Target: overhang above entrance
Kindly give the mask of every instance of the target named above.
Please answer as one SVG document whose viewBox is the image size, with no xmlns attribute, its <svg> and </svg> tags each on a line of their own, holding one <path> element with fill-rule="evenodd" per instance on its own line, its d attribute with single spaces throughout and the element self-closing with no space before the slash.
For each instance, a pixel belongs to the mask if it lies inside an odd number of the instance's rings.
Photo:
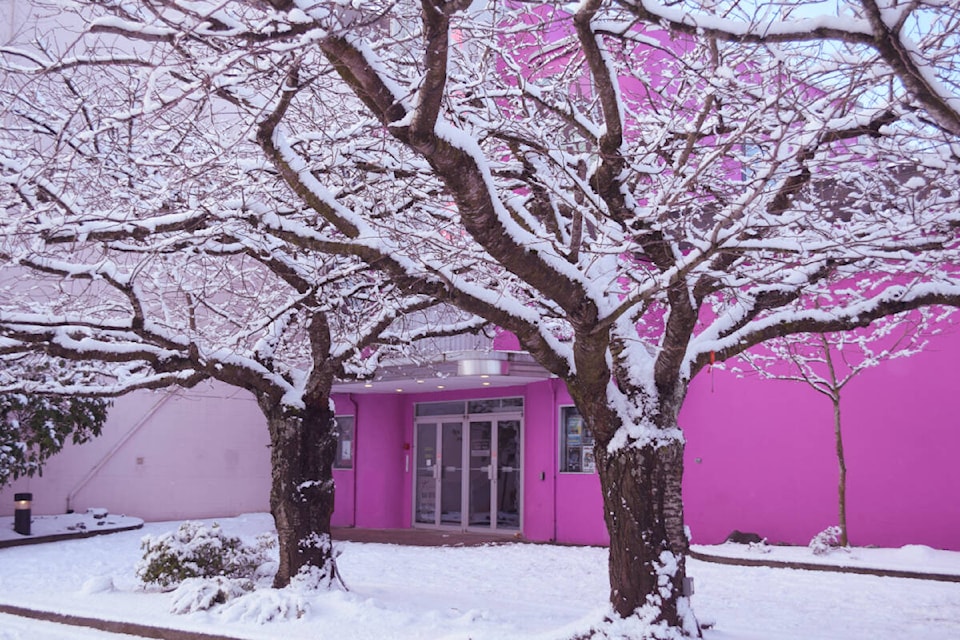
<svg viewBox="0 0 960 640">
<path fill-rule="evenodd" d="M 551 374 L 536 363 L 528 353 L 516 351 L 453 351 L 444 353 L 434 361 L 428 363 L 396 362 L 384 366 L 377 373 L 374 379 L 363 381 L 337 382 L 333 389 L 333 393 L 420 393 L 433 391 L 475 389 L 520 386 L 550 378 Z"/>
</svg>

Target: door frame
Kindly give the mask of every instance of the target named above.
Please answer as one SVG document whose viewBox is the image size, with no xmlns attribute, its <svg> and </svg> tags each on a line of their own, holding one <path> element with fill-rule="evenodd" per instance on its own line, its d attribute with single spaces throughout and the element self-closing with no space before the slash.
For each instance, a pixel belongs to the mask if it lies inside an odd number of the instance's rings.
<svg viewBox="0 0 960 640">
<path fill-rule="evenodd" d="M 411 501 L 410 523 L 413 528 L 491 533 L 510 535 L 522 533 L 524 521 L 524 470 L 525 466 L 524 449 L 524 411 L 517 411 L 448 415 L 437 415 L 414 417 L 413 434 Z M 518 478 L 518 528 L 503 528 L 498 526 L 498 515 L 494 509 L 494 481 L 489 479 L 491 490 L 491 525 L 469 525 L 470 471 L 470 422 L 491 422 L 491 432 L 496 432 L 498 421 L 516 421 L 518 425 L 518 456 L 520 463 Z M 442 453 L 442 440 L 443 424 L 461 423 L 461 451 L 459 464 L 461 472 L 460 495 L 460 525 L 442 523 L 441 511 L 442 491 L 442 477 L 435 478 L 436 500 L 433 523 L 417 522 L 418 495 L 420 475 L 418 475 L 420 447 L 419 430 L 421 424 L 436 424 L 436 438 L 434 448 Z M 496 463 L 499 469 L 499 439 L 498 435 Z M 452 466 L 441 460 L 437 466 Z"/>
</svg>

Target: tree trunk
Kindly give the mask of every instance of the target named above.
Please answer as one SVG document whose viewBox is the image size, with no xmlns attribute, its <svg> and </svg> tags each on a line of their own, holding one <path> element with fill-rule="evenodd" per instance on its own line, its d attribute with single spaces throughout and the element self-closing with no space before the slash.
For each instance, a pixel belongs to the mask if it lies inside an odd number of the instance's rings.
<svg viewBox="0 0 960 640">
<path fill-rule="evenodd" d="M 334 507 L 334 486 L 332 466 L 336 451 L 336 436 L 334 415 L 327 401 L 298 412 L 280 405 L 270 398 L 262 397 L 257 400 L 267 419 L 271 441 L 272 482 L 270 504 L 279 540 L 279 566 L 273 585 L 278 588 L 286 586 L 295 575 L 310 571 L 309 581 L 317 586 L 330 586 L 337 577 L 330 534 L 330 522 Z"/>
<path fill-rule="evenodd" d="M 849 546 L 849 540 L 847 526 L 846 499 L 846 468 L 841 425 L 840 398 L 838 394 L 831 398 L 833 405 L 836 451 L 839 467 L 838 494 L 838 514 L 840 533 L 839 543 L 843 547 Z"/>
<path fill-rule="evenodd" d="M 610 535 L 609 570 L 611 588 L 610 597 L 614 612 L 624 619 L 634 614 L 649 625 L 649 638 L 701 637 L 700 631 L 685 591 L 685 563 L 688 541 L 684 527 L 681 485 L 683 470 L 683 442 L 673 442 L 660 446 L 648 445 L 641 447 L 625 446 L 611 453 L 598 440 L 595 453 L 603 494 L 606 524 Z"/>
</svg>

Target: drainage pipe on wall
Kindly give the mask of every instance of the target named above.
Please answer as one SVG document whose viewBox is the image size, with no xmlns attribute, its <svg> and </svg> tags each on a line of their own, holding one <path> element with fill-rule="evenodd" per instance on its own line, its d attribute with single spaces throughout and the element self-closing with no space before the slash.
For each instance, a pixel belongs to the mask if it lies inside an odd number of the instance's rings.
<svg viewBox="0 0 960 640">
<path fill-rule="evenodd" d="M 165 404 L 179 394 L 179 388 L 169 392 L 153 404 L 141 418 L 131 426 L 111 448 L 74 487 L 66 496 L 66 513 L 72 513 L 73 502 L 77 494 L 91 481 L 95 478 L 102 469 L 137 432 L 146 425 Z"/>
</svg>

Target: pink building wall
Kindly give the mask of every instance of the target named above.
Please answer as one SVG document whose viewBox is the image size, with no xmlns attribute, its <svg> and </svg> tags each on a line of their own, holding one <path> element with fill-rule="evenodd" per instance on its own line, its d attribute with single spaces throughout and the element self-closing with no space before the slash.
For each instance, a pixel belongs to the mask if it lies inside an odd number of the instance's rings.
<svg viewBox="0 0 960 640">
<path fill-rule="evenodd" d="M 268 509 L 270 479 L 268 433 L 253 397 L 221 384 L 168 394 L 141 392 L 116 401 L 103 437 L 51 459 L 42 478 L 20 479 L 0 492 L 0 515 L 13 514 L 13 492 L 32 491 L 35 514 L 64 513 L 68 494 L 75 511 L 97 506 L 155 521 L 224 516 Z M 836 465 L 830 401 L 799 383 L 743 378 L 719 370 L 701 375 L 693 384 L 680 419 L 687 438 L 685 485 L 686 518 L 695 543 L 719 543 L 734 529 L 756 532 L 772 541 L 805 544 L 819 531 L 836 523 Z M 885 362 L 851 382 L 844 393 L 843 410 L 848 471 L 848 513 L 851 541 L 857 545 L 899 546 L 910 543 L 960 550 L 960 466 L 953 460 L 960 449 L 958 377 L 953 360 L 960 351 L 960 330 L 934 338 L 925 352 L 911 358 Z M 338 485 L 333 525 L 378 528 L 406 528 L 412 522 L 414 405 L 418 402 L 469 398 L 524 397 L 523 536 L 532 540 L 598 544 L 607 542 L 596 474 L 558 473 L 560 407 L 572 404 L 561 381 L 553 379 L 525 386 L 427 394 L 336 395 L 337 414 L 355 416 L 354 468 L 333 471 Z"/>
<path fill-rule="evenodd" d="M 695 380 L 680 418 L 687 437 L 685 488 L 686 518 L 695 543 L 720 543 L 733 529 L 756 532 L 774 542 L 806 544 L 816 533 L 837 522 L 837 472 L 830 401 L 803 384 L 734 375 L 718 369 Z M 950 460 L 960 446 L 957 416 L 960 399 L 953 391 L 957 381 L 950 362 L 952 353 L 960 353 L 960 331 L 934 338 L 925 352 L 911 358 L 885 362 L 854 380 L 844 392 L 843 409 L 848 472 L 848 514 L 850 533 L 854 544 L 894 546 L 913 543 L 960 550 L 960 511 L 953 498 L 960 493 L 960 467 Z M 559 407 L 572 404 L 561 382 L 552 380 L 523 387 L 437 394 L 354 396 L 360 412 L 378 411 L 357 419 L 358 485 L 376 490 L 372 494 L 360 489 L 356 507 L 368 510 L 368 525 L 357 520 L 357 526 L 410 527 L 411 518 L 414 403 L 473 397 L 524 396 L 524 477 L 523 532 L 527 539 L 603 545 L 608 540 L 603 521 L 599 483 L 596 474 L 558 473 Z M 371 443 L 387 438 L 395 455 L 382 447 L 371 461 Z M 339 499 L 335 521 L 348 522 Z M 397 439 L 397 415 L 403 421 L 402 438 Z"/>
<path fill-rule="evenodd" d="M 694 382 L 680 419 L 687 438 L 684 494 L 686 519 L 697 543 L 721 542 L 732 529 L 756 532 L 772 541 L 805 544 L 818 532 L 837 523 L 838 466 L 835 451 L 831 402 L 802 383 L 736 377 L 716 370 L 711 383 L 708 373 Z M 960 468 L 955 459 L 960 449 L 960 395 L 957 391 L 956 354 L 960 354 L 960 331 L 954 330 L 931 340 L 927 350 L 913 357 L 884 362 L 854 379 L 843 392 L 841 404 L 847 474 L 848 526 L 852 544 L 890 546 L 913 543 L 960 550 Z"/>
</svg>

